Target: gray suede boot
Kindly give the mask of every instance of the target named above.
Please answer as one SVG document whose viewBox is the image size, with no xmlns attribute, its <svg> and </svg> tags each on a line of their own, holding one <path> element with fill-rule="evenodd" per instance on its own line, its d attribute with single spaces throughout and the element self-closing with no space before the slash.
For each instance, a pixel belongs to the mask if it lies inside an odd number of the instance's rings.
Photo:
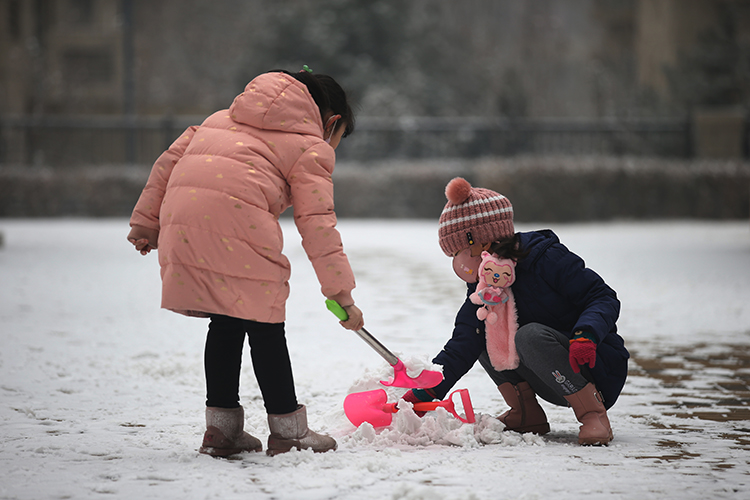
<svg viewBox="0 0 750 500">
<path fill-rule="evenodd" d="M 268 423 L 271 434 L 268 439 L 267 455 L 271 456 L 290 451 L 292 448 L 303 449 L 311 449 L 315 452 L 324 452 L 337 449 L 337 442 L 329 436 L 316 433 L 310 430 L 307 425 L 306 409 L 304 405 L 298 405 L 298 409 L 294 412 L 286 414 L 268 414 Z"/>
<path fill-rule="evenodd" d="M 231 409 L 215 407 L 206 407 L 206 423 L 207 429 L 204 435 L 202 445 L 198 452 L 217 457 L 225 457 L 247 451 L 262 452 L 262 444 L 260 440 L 243 431 L 244 425 L 244 409 L 240 407 Z"/>
</svg>

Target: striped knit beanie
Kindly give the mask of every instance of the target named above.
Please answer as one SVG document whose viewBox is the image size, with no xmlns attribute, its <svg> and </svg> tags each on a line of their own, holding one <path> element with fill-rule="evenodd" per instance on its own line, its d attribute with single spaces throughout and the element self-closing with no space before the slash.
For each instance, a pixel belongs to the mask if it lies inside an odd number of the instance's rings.
<svg viewBox="0 0 750 500">
<path fill-rule="evenodd" d="M 482 188 L 474 188 L 465 179 L 458 177 L 450 181 L 446 188 L 446 196 L 448 202 L 442 212 L 439 221 L 439 241 L 441 248 L 446 255 L 451 256 L 475 243 L 485 244 L 514 236 L 513 209 L 509 200 L 501 194 Z"/>
</svg>

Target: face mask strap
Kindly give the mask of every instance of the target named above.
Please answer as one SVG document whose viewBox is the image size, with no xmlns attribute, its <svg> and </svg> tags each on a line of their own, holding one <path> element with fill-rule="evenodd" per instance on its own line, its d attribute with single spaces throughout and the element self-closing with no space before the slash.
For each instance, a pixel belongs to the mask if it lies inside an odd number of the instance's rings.
<svg viewBox="0 0 750 500">
<path fill-rule="evenodd" d="M 327 122 L 324 128 L 324 134 L 325 130 L 331 127 L 331 132 L 329 136 L 325 141 L 326 143 L 330 143 L 335 131 L 336 127 L 337 121 L 343 117 L 337 114 L 330 117 Z"/>
</svg>

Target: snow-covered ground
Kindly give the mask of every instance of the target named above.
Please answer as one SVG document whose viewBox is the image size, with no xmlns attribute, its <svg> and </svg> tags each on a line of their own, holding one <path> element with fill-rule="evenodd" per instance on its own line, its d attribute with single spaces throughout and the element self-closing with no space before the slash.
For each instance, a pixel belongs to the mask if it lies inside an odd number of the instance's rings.
<svg viewBox="0 0 750 500">
<path fill-rule="evenodd" d="M 464 425 L 441 409 L 420 420 L 408 411 L 398 412 L 391 428 L 375 432 L 367 423 L 357 429 L 347 421 L 342 404 L 347 393 L 373 388 L 392 371 L 359 337 L 341 328 L 327 309 L 290 219 L 282 219 L 293 270 L 287 329 L 299 400 L 308 406 L 311 427 L 337 437 L 339 450 L 323 454 L 294 452 L 271 458 L 263 454 L 243 454 L 227 461 L 197 454 L 204 427 L 203 345 L 207 321 L 182 317 L 159 309 L 160 287 L 156 255 L 139 256 L 126 241 L 127 220 L 0 220 L 5 242 L 0 261 L 0 498 L 317 499 L 410 499 L 749 498 L 750 489 L 750 222 L 671 222 L 552 225 L 565 244 L 578 253 L 616 289 L 623 303 L 620 330 L 634 356 L 624 393 L 609 413 L 616 438 L 609 447 L 581 447 L 576 444 L 577 426 L 572 410 L 544 404 L 553 432 L 541 438 L 502 432 L 493 417 L 507 408 L 496 389 L 478 365 L 455 387 L 469 389 L 478 421 Z M 437 246 L 435 221 L 343 220 L 339 226 L 359 283 L 355 294 L 371 333 L 413 367 L 432 358 L 450 335 L 454 313 L 463 299 L 463 287 Z M 265 442 L 269 429 L 246 351 L 240 392 L 246 411 L 246 429 Z M 524 223 L 518 230 L 542 228 Z M 400 394 L 389 389 L 391 401 Z"/>
</svg>

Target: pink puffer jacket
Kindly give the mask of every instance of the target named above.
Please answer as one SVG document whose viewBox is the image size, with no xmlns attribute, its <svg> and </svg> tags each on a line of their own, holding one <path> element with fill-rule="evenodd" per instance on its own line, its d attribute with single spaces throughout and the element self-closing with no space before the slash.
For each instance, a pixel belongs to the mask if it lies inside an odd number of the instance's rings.
<svg viewBox="0 0 750 500">
<path fill-rule="evenodd" d="M 182 314 L 204 317 L 211 313 L 270 323 L 285 321 L 285 303 L 289 293 L 290 263 L 282 253 L 283 239 L 278 217 L 293 203 L 295 223 L 302 238 L 302 244 L 313 266 L 325 296 L 350 303 L 354 278 L 337 229 L 334 210 L 332 174 L 335 161 L 334 150 L 322 139 L 323 129 L 319 109 L 304 85 L 285 73 L 265 73 L 250 82 L 229 109 L 213 113 L 198 127 L 188 128 L 156 162 L 131 217 L 130 224 L 159 230 L 158 249 L 162 280 L 162 307 Z"/>
</svg>

